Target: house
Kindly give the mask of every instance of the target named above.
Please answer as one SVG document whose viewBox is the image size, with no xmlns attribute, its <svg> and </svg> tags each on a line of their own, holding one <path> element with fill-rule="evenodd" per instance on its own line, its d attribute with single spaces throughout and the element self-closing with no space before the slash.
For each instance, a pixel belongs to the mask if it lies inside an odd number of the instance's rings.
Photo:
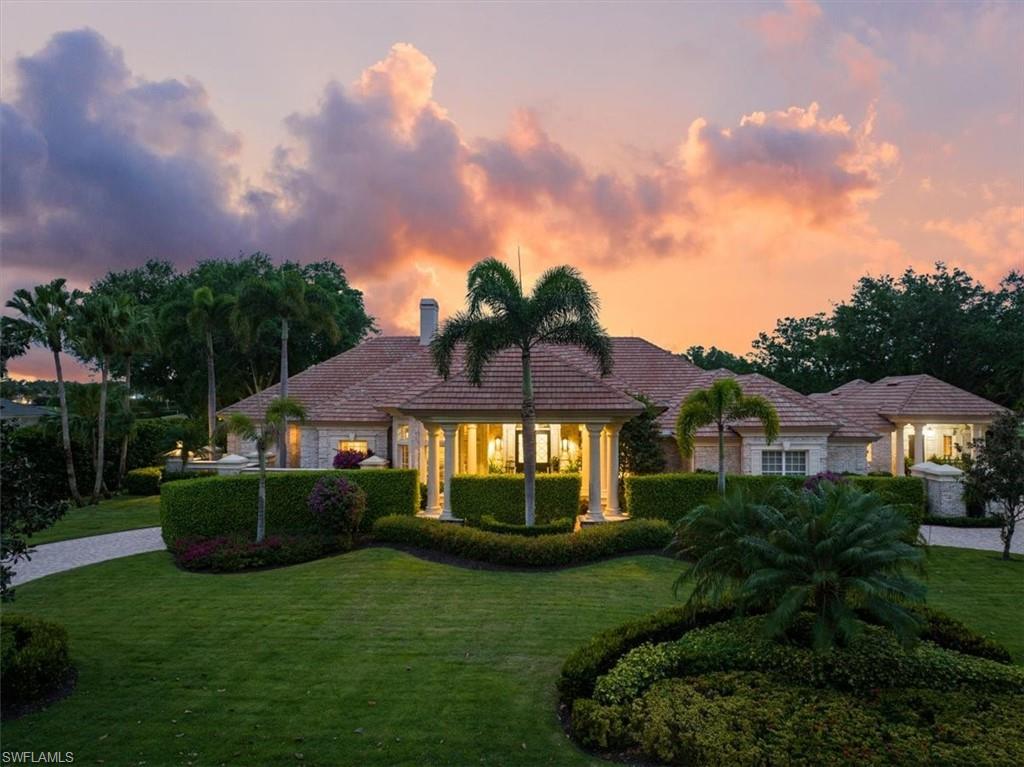
<svg viewBox="0 0 1024 767">
<path fill-rule="evenodd" d="M 870 470 L 902 473 L 906 459 L 916 465 L 932 458 L 949 459 L 970 452 L 973 441 L 982 438 L 995 416 L 1006 409 L 985 399 L 926 374 L 901 376 L 889 376 L 872 383 L 859 379 L 847 383 L 829 392 L 812 394 L 810 398 L 870 427 L 883 436 L 869 445 L 867 461 Z"/>
<path fill-rule="evenodd" d="M 11 423 L 18 427 L 28 426 L 36 424 L 43 418 L 56 414 L 52 408 L 16 402 L 8 399 L 0 399 L 0 420 L 6 423 Z"/>
<path fill-rule="evenodd" d="M 824 471 L 864 473 L 876 467 L 893 424 L 869 410 L 846 407 L 844 396 L 805 396 L 759 374 L 739 375 L 726 370 L 705 371 L 683 358 L 638 337 L 612 338 L 613 371 L 601 378 L 594 361 L 575 347 L 541 346 L 534 350 L 533 364 L 537 417 L 537 466 L 539 472 L 581 472 L 584 498 L 601 500 L 590 504 L 589 517 L 595 521 L 621 516 L 616 488 L 619 471 L 619 436 L 622 425 L 644 409 L 633 395 L 644 394 L 662 410 L 657 420 L 669 470 L 718 469 L 717 430 L 707 427 L 697 432 L 694 454 L 683 460 L 676 447 L 673 426 L 685 396 L 723 376 L 734 376 L 746 393 L 763 395 L 775 405 L 780 419 L 780 436 L 768 445 L 759 421 L 734 423 L 726 438 L 726 465 L 731 473 L 809 475 Z M 290 468 L 329 468 L 338 450 L 358 450 L 386 458 L 393 467 L 417 469 L 427 487 L 427 513 L 448 519 L 451 515 L 446 489 L 453 474 L 509 473 L 522 470 L 521 364 L 517 350 L 500 354 L 487 368 L 482 386 L 473 386 L 457 358 L 449 381 L 441 380 L 432 362 L 428 345 L 439 328 L 439 309 L 433 298 L 420 303 L 420 336 L 374 338 L 289 378 L 289 393 L 307 408 L 306 422 L 290 425 L 287 433 Z M 280 393 L 277 385 L 222 410 L 260 418 L 267 404 Z M 228 452 L 250 454 L 254 448 L 231 436 Z M 987 402 L 988 419 L 998 407 Z M 979 424 L 986 421 L 979 410 L 973 416 Z"/>
</svg>

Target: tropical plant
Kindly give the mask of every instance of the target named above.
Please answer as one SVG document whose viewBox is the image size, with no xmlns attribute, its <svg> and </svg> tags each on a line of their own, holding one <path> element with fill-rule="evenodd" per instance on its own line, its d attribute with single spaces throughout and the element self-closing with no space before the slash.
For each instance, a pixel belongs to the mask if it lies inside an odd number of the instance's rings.
<svg viewBox="0 0 1024 767">
<path fill-rule="evenodd" d="M 332 341 L 339 339 L 340 331 L 335 316 L 336 307 L 334 297 L 316 283 L 309 281 L 298 267 L 292 264 L 287 264 L 268 278 L 251 280 L 243 288 L 233 314 L 235 328 L 246 345 L 264 322 L 275 321 L 280 324 L 280 398 L 287 399 L 289 382 L 289 328 L 292 323 L 301 322 L 309 328 L 325 333 Z M 279 465 L 285 468 L 288 464 L 288 450 L 286 430 L 282 429 L 279 435 L 278 453 Z"/>
<path fill-rule="evenodd" d="M 676 439 L 681 455 L 686 458 L 692 454 L 697 430 L 702 427 L 712 425 L 717 426 L 719 459 L 718 474 L 718 492 L 724 495 L 726 482 L 725 461 L 725 428 L 730 424 L 749 419 L 758 419 L 763 427 L 766 440 L 769 444 L 779 435 L 779 418 L 774 406 L 764 397 L 756 395 L 745 395 L 739 383 L 731 377 L 723 377 L 715 381 L 706 389 L 699 389 L 691 393 L 682 404 L 676 423 Z"/>
<path fill-rule="evenodd" d="M 69 492 L 76 505 L 83 506 L 76 479 L 69 424 L 66 392 L 60 355 L 67 342 L 73 313 L 82 296 L 80 290 L 67 291 L 65 279 L 61 278 L 36 287 L 31 291 L 24 289 L 17 290 L 7 306 L 19 312 L 26 326 L 21 328 L 29 334 L 31 342 L 49 349 L 53 355 L 57 380 L 57 386 L 61 417 L 61 431 Z"/>
<path fill-rule="evenodd" d="M 261 424 L 257 423 L 243 413 L 231 413 L 224 422 L 224 430 L 230 434 L 236 434 L 242 438 L 255 441 L 258 455 L 259 473 L 256 543 L 262 542 L 265 536 L 266 518 L 266 453 L 269 446 L 280 440 L 282 433 L 286 431 L 288 419 L 304 420 L 306 416 L 305 408 L 296 400 L 282 397 L 273 400 L 268 406 Z"/>
<path fill-rule="evenodd" d="M 33 334 L 33 327 L 29 322 L 18 318 L 3 316 L 0 320 L 0 378 L 7 379 L 7 362 L 11 359 L 25 354 L 32 342 Z"/>
<path fill-rule="evenodd" d="M 1024 414 L 1007 411 L 998 416 L 988 429 L 985 438 L 974 441 L 975 454 L 965 475 L 965 494 L 979 499 L 992 515 L 998 518 L 1001 524 L 1000 535 L 1003 545 L 1002 560 L 1009 560 L 1012 540 L 1017 523 L 1024 519 Z"/>
<path fill-rule="evenodd" d="M 620 434 L 621 470 L 630 474 L 655 474 L 665 471 L 665 458 L 661 446 L 660 431 L 656 420 L 662 411 L 649 398 L 642 394 L 633 395 L 644 407 L 644 411 L 628 421 L 623 425 Z"/>
<path fill-rule="evenodd" d="M 152 350 L 155 343 L 153 316 L 149 309 L 128 300 L 126 307 L 126 316 L 118 338 L 117 352 L 123 364 L 124 385 L 123 390 L 123 411 L 127 421 L 122 438 L 117 478 L 118 488 L 123 483 L 127 470 L 127 460 L 130 440 L 134 437 L 134 419 L 131 406 L 131 394 L 133 363 L 135 356 Z"/>
<path fill-rule="evenodd" d="M 468 271 L 467 309 L 449 318 L 430 346 L 436 367 L 443 378 L 449 377 L 457 346 L 465 344 L 465 365 L 471 384 L 478 386 L 482 384 L 485 367 L 498 354 L 509 349 L 519 349 L 522 368 L 522 415 L 525 488 L 525 524 L 532 527 L 535 519 L 536 452 L 536 412 L 531 360 L 533 350 L 543 344 L 576 346 L 594 358 L 602 375 L 610 374 L 612 366 L 611 341 L 598 321 L 599 298 L 576 268 L 569 266 L 552 267 L 543 273 L 529 296 L 525 295 L 520 281 L 508 266 L 493 257 L 477 263 Z"/>
<path fill-rule="evenodd" d="M 76 355 L 97 365 L 100 372 L 100 396 L 97 420 L 97 451 L 94 484 L 90 502 L 97 504 L 103 489 L 108 386 L 111 361 L 125 347 L 125 340 L 135 312 L 135 304 L 126 294 L 106 294 L 94 292 L 86 296 L 78 309 L 73 325 L 73 345 Z"/>
<path fill-rule="evenodd" d="M 738 492 L 692 510 L 681 522 L 676 534 L 676 551 L 698 559 L 676 580 L 676 590 L 692 580 L 694 587 L 686 605 L 689 610 L 735 604 L 740 612 L 754 610 L 766 612 L 765 628 L 773 638 L 783 636 L 805 610 L 813 613 L 813 646 L 820 650 L 850 641 L 860 629 L 858 610 L 869 615 L 905 641 L 915 638 L 920 621 L 908 605 L 924 600 L 924 587 L 906 573 L 921 563 L 923 551 L 906 542 L 910 522 L 901 511 L 852 486 L 821 482 L 816 491 L 786 492 L 756 503 Z"/>
<path fill-rule="evenodd" d="M 216 416 L 217 408 L 214 333 L 217 328 L 227 324 L 237 303 L 237 297 L 231 294 L 215 295 L 209 286 L 201 286 L 192 293 L 192 304 L 187 316 L 187 323 L 190 330 L 204 340 L 207 375 L 207 407 L 208 437 L 212 443 L 216 427 Z"/>
</svg>

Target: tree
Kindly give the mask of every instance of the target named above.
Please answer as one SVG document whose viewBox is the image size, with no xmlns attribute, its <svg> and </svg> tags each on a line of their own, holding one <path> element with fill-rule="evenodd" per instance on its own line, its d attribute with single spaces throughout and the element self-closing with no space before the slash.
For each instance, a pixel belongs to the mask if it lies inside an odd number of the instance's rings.
<svg viewBox="0 0 1024 767">
<path fill-rule="evenodd" d="M 684 400 L 676 422 L 676 438 L 680 453 L 684 458 L 692 455 L 697 429 L 711 425 L 717 426 L 719 459 L 718 476 L 718 492 L 724 495 L 726 482 L 724 436 L 725 429 L 729 424 L 748 419 L 759 419 L 763 426 L 766 439 L 769 445 L 779 433 L 779 417 L 774 407 L 766 398 L 756 395 L 744 395 L 741 386 L 734 379 L 726 377 L 715 380 L 709 388 L 694 391 Z"/>
<path fill-rule="evenodd" d="M 657 419 L 661 412 L 647 396 L 640 394 L 633 394 L 635 398 L 644 405 L 644 411 L 624 424 L 620 433 L 620 443 L 622 470 L 634 474 L 654 474 L 664 471 L 665 465 Z"/>
<path fill-rule="evenodd" d="M 64 452 L 69 492 L 76 505 L 82 507 L 83 501 L 77 485 L 68 419 L 66 392 L 60 355 L 66 344 L 73 315 L 82 296 L 78 290 L 67 291 L 65 279 L 61 278 L 44 285 L 36 286 L 31 292 L 25 289 L 17 290 L 7 306 L 18 311 L 22 319 L 32 330 L 22 327 L 34 343 L 49 349 L 53 355 L 56 372 L 62 431 L 62 443 Z"/>
<path fill-rule="evenodd" d="M 245 439 L 254 440 L 257 448 L 259 467 L 259 480 L 256 543 L 262 542 L 265 536 L 266 521 L 266 451 L 269 445 L 273 444 L 286 428 L 288 419 L 305 420 L 306 412 L 303 406 L 295 400 L 280 397 L 273 400 L 268 406 L 262 423 L 257 424 L 246 415 L 239 413 L 230 414 L 225 422 L 224 428 L 226 432 L 236 434 Z"/>
<path fill-rule="evenodd" d="M 216 428 L 216 415 L 217 409 L 214 334 L 217 328 L 227 324 L 237 304 L 237 298 L 231 294 L 214 295 L 213 291 L 206 285 L 195 289 L 192 296 L 192 305 L 187 316 L 187 322 L 191 331 L 203 339 L 206 353 L 207 387 L 207 410 L 208 436 L 212 444 Z"/>
<path fill-rule="evenodd" d="M 97 420 L 97 451 L 95 477 L 91 500 L 96 505 L 103 489 L 108 385 L 111 361 L 125 345 L 125 338 L 132 320 L 134 307 L 130 298 L 124 294 L 112 295 L 91 292 L 81 304 L 73 325 L 73 345 L 78 356 L 97 365 L 101 374 L 99 410 Z"/>
<path fill-rule="evenodd" d="M 749 360 L 722 349 L 712 346 L 706 349 L 701 344 L 688 347 L 683 355 L 695 365 L 706 370 L 712 370 L 724 368 L 740 374 L 750 373 L 755 371 L 754 365 Z"/>
<path fill-rule="evenodd" d="M 984 438 L 974 441 L 975 456 L 964 476 L 966 488 L 988 504 L 989 512 L 1001 521 L 1000 535 L 1003 545 L 1002 560 L 1009 560 L 1012 540 L 1017 522 L 1024 520 L 1024 414 L 1005 411 L 995 419 Z"/>
<path fill-rule="evenodd" d="M 908 643 L 918 634 L 919 620 L 905 605 L 924 600 L 924 587 L 906 573 L 920 565 L 924 552 L 906 541 L 911 525 L 905 513 L 852 486 L 821 482 L 815 491 L 781 492 L 775 497 L 757 503 L 739 491 L 693 510 L 684 517 L 676 534 L 676 552 L 697 561 L 676 580 L 676 590 L 692 580 L 694 587 L 686 605 L 688 610 L 734 604 L 739 612 L 755 610 L 767 612 L 766 628 L 773 637 L 782 637 L 804 610 L 814 613 L 813 644 L 818 651 L 850 641 L 860 629 L 857 611 L 865 611 Z"/>
<path fill-rule="evenodd" d="M 525 524 L 532 527 L 535 517 L 536 445 L 536 415 L 531 360 L 532 351 L 540 344 L 569 345 L 579 347 L 597 362 L 601 375 L 610 374 L 612 366 L 611 341 L 597 319 L 599 300 L 590 285 L 573 266 L 552 267 L 543 273 L 529 296 L 524 294 L 522 285 L 509 267 L 496 259 L 490 258 L 477 263 L 468 272 L 468 308 L 449 318 L 430 346 L 436 367 L 443 378 L 449 378 L 456 347 L 465 344 L 466 367 L 471 383 L 480 387 L 486 365 L 501 351 L 519 349 L 522 366 L 522 413 L 525 486 Z"/>
<path fill-rule="evenodd" d="M 127 470 L 127 460 L 129 444 L 134 432 L 134 420 L 131 404 L 131 394 L 133 361 L 136 356 L 151 349 L 155 341 L 153 322 L 153 316 L 149 309 L 128 300 L 126 307 L 126 315 L 122 329 L 118 339 L 118 355 L 122 361 L 124 373 L 123 409 L 126 422 L 121 446 L 117 479 L 118 488 L 122 486 Z"/>
<path fill-rule="evenodd" d="M 7 379 L 7 363 L 10 359 L 21 356 L 26 353 L 32 342 L 33 326 L 26 320 L 4 316 L 0 320 L 0 378 Z"/>
<path fill-rule="evenodd" d="M 288 399 L 289 369 L 289 331 L 292 323 L 300 322 L 325 333 L 334 341 L 341 335 L 335 319 L 334 297 L 315 283 L 309 281 L 295 264 L 286 264 L 271 278 L 250 281 L 243 289 L 235 311 L 235 326 L 243 336 L 250 336 L 258 331 L 259 326 L 269 320 L 278 322 L 280 327 L 280 397 Z M 287 429 L 281 429 L 278 446 L 279 466 L 286 467 L 288 463 Z"/>
</svg>

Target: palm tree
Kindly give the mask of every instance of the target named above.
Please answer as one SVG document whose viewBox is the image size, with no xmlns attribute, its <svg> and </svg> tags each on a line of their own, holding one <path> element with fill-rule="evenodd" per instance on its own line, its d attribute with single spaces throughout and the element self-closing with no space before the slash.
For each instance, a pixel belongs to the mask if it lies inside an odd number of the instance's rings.
<svg viewBox="0 0 1024 767">
<path fill-rule="evenodd" d="M 690 580 L 695 584 L 687 603 L 688 609 L 735 604 L 739 610 L 766 611 L 765 627 L 771 636 L 779 637 L 792 627 L 803 610 L 814 614 L 813 641 L 818 650 L 849 641 L 859 631 L 858 610 L 870 615 L 908 642 L 916 635 L 920 620 L 906 606 L 923 600 L 925 588 L 905 573 L 919 566 L 923 551 L 906 541 L 912 525 L 904 512 L 883 503 L 877 495 L 863 492 L 852 486 L 822 482 L 814 492 L 782 493 L 782 503 L 752 502 L 739 492 L 697 508 L 684 517 L 676 534 L 681 554 L 698 558 L 676 581 L 677 589 Z"/>
<path fill-rule="evenodd" d="M 448 379 L 456 347 L 465 343 L 466 367 L 471 383 L 480 387 L 487 362 L 506 349 L 519 349 L 522 363 L 522 413 L 525 488 L 525 524 L 532 527 L 535 517 L 536 437 L 535 397 L 530 356 L 538 344 L 575 345 L 594 358 L 602 375 L 610 374 L 612 366 L 611 341 L 597 319 L 599 299 L 589 284 L 575 267 L 568 266 L 553 267 L 543 273 L 529 296 L 523 294 L 523 286 L 509 267 L 496 259 L 490 258 L 477 263 L 468 272 L 467 309 L 452 316 L 431 344 L 432 357 L 441 376 Z"/>
<path fill-rule="evenodd" d="M 124 294 L 109 295 L 92 293 L 81 304 L 74 325 L 74 342 L 80 357 L 97 362 L 101 373 L 97 437 L 96 473 L 91 500 L 93 504 L 98 503 L 103 485 L 108 382 L 111 360 L 124 347 L 127 330 L 131 322 L 133 306 L 130 298 Z"/>
<path fill-rule="evenodd" d="M 127 458 L 129 442 L 134 432 L 134 420 L 131 413 L 131 386 L 133 359 L 136 354 L 145 353 L 153 348 L 155 341 L 155 334 L 151 311 L 132 301 L 127 306 L 127 314 L 120 339 L 118 352 L 124 364 L 124 376 L 123 407 L 127 427 L 122 438 L 118 475 L 118 487 L 122 486 L 127 470 Z"/>
<path fill-rule="evenodd" d="M 719 455 L 718 480 L 718 493 L 724 495 L 726 482 L 724 436 L 726 425 L 751 418 L 760 420 L 764 429 L 766 440 L 769 444 L 779 435 L 779 417 L 774 407 L 766 398 L 755 395 L 744 395 L 741 386 L 733 379 L 728 377 L 715 380 L 709 388 L 694 391 L 683 402 L 676 423 L 676 440 L 682 457 L 688 457 L 693 453 L 695 436 L 698 429 L 713 424 L 717 426 Z"/>
<path fill-rule="evenodd" d="M 215 355 L 213 339 L 214 331 L 228 321 L 237 301 L 236 297 L 228 293 L 215 296 L 210 287 L 202 286 L 193 291 L 191 307 L 187 315 L 187 323 L 190 330 L 195 334 L 203 338 L 205 345 L 207 376 L 207 407 L 208 437 L 212 445 L 216 428 L 217 397 L 216 390 Z"/>
<path fill-rule="evenodd" d="M 310 331 L 325 332 L 334 343 L 341 336 L 335 317 L 336 303 L 333 296 L 318 285 L 308 282 L 298 267 L 293 264 L 286 264 L 271 277 L 251 281 L 243 288 L 233 315 L 233 325 L 241 337 L 241 343 L 245 346 L 264 321 L 275 320 L 280 321 L 280 398 L 287 399 L 289 378 L 288 352 L 289 330 L 292 323 L 302 322 Z M 278 437 L 279 466 L 288 467 L 287 428 L 282 428 Z"/>
<path fill-rule="evenodd" d="M 245 439 L 255 440 L 258 455 L 259 473 L 258 508 L 256 542 L 262 542 L 265 536 L 266 520 L 266 452 L 268 447 L 275 442 L 286 428 L 288 419 L 304 420 L 306 416 L 305 408 L 296 400 L 280 397 L 273 400 L 268 406 L 262 423 L 258 424 L 242 413 L 231 413 L 226 420 L 224 426 L 226 432 L 236 434 Z"/>
<path fill-rule="evenodd" d="M 78 507 L 84 505 L 76 480 L 68 415 L 67 399 L 60 355 L 67 341 L 72 318 L 82 294 L 79 290 L 67 291 L 65 278 L 58 278 L 45 285 L 36 286 L 31 292 L 25 289 L 17 290 L 7 306 L 18 311 L 30 330 L 31 342 L 49 349 L 53 355 L 56 373 L 61 419 L 61 432 L 69 489 L 72 498 Z"/>
</svg>

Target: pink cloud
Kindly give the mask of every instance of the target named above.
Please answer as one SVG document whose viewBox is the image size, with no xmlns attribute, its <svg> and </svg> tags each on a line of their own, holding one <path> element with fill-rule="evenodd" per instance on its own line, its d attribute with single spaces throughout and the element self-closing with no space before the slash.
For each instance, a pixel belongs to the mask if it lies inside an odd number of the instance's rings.
<svg viewBox="0 0 1024 767">
<path fill-rule="evenodd" d="M 772 48 L 783 48 L 798 45 L 805 41 L 818 23 L 822 15 L 821 7 L 812 0 L 787 0 L 782 10 L 767 11 L 757 16 L 753 21 L 753 25 L 763 43 Z"/>
<path fill-rule="evenodd" d="M 994 282 L 1012 269 L 1024 270 L 1024 206 L 997 205 L 988 208 L 973 216 L 957 220 L 949 218 L 929 220 L 924 225 L 924 231 L 939 233 L 960 243 L 978 259 L 977 266 L 982 272 L 981 278 Z"/>
</svg>

